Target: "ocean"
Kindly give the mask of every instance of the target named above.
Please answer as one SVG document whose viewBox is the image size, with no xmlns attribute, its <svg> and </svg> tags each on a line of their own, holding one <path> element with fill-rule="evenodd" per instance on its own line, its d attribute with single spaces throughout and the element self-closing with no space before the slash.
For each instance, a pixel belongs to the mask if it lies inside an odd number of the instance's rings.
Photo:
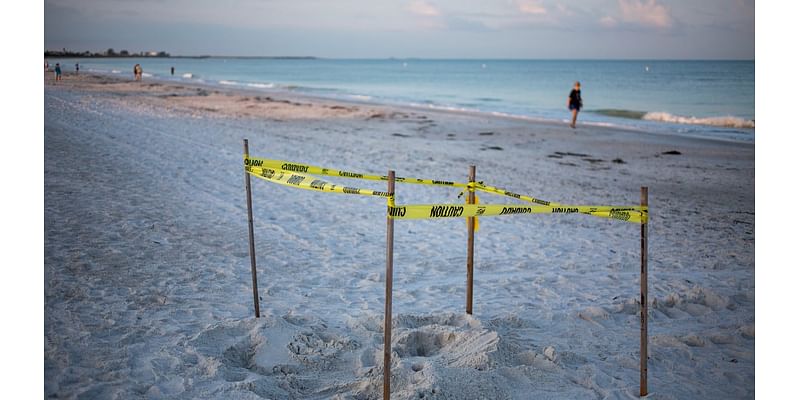
<svg viewBox="0 0 800 400">
<path fill-rule="evenodd" d="M 62 63 L 65 73 L 73 72 L 75 62 L 80 63 L 82 71 L 132 76 L 133 64 L 141 63 L 146 79 L 193 82 L 211 85 L 240 87 L 268 92 L 283 91 L 344 100 L 504 115 L 547 121 L 566 121 L 571 117 L 567 107 L 567 97 L 575 81 L 581 81 L 584 107 L 579 116 L 579 123 L 615 126 L 658 133 L 754 143 L 755 131 L 755 61 L 579 60 L 485 60 L 391 59 L 369 60 L 244 58 L 208 58 L 118 58 L 48 59 L 49 64 Z M 169 75 L 174 65 L 175 76 Z"/>
</svg>

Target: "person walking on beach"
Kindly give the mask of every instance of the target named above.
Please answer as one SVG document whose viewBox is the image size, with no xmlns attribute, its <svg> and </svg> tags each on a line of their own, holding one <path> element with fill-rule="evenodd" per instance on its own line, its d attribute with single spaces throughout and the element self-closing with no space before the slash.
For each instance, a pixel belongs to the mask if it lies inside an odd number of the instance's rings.
<svg viewBox="0 0 800 400">
<path fill-rule="evenodd" d="M 576 124 L 577 116 L 582 106 L 581 91 L 581 87 L 580 82 L 576 81 L 572 90 L 569 95 L 567 104 L 569 109 L 572 113 L 572 120 L 570 126 L 572 129 L 576 128 Z"/>
<path fill-rule="evenodd" d="M 170 71 L 172 76 L 174 76 L 175 68 L 176 67 L 172 66 Z"/>
<path fill-rule="evenodd" d="M 136 81 L 141 81 L 142 75 L 142 69 L 140 65 L 140 64 L 137 63 L 134 67 L 134 76 Z"/>
<path fill-rule="evenodd" d="M 79 63 L 76 63 L 75 66 L 75 70 L 76 74 L 79 73 Z"/>
<path fill-rule="evenodd" d="M 55 71 L 55 79 L 56 81 L 60 81 L 61 79 L 61 68 L 59 63 L 56 63 L 54 71 Z"/>
</svg>

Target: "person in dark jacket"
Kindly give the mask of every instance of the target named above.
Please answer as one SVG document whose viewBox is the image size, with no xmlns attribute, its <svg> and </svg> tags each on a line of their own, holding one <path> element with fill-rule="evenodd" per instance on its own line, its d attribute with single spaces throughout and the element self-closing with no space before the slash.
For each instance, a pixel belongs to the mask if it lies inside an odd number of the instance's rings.
<svg viewBox="0 0 800 400">
<path fill-rule="evenodd" d="M 570 93 L 568 99 L 567 104 L 569 109 L 572 113 L 572 120 L 570 126 L 571 128 L 575 128 L 576 126 L 577 115 L 582 107 L 581 91 L 581 87 L 580 82 L 576 81 L 573 88 Z"/>
</svg>

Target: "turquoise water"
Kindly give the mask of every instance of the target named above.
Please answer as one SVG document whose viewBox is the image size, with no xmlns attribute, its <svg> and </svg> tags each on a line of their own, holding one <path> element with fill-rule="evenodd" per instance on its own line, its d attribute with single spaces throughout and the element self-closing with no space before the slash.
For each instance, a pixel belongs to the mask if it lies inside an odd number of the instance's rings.
<svg viewBox="0 0 800 400">
<path fill-rule="evenodd" d="M 232 58 L 140 58 L 104 59 L 49 59 L 49 63 L 61 62 L 66 72 L 73 71 L 75 62 L 80 62 L 83 70 L 132 76 L 133 64 L 141 63 L 147 78 L 204 83 L 212 85 L 237 86 L 266 91 L 287 91 L 350 100 L 489 113 L 498 113 L 543 120 L 565 121 L 570 117 L 566 106 L 567 96 L 575 80 L 581 81 L 584 107 L 578 122 L 620 126 L 668 134 L 676 134 L 742 141 L 753 141 L 755 133 L 755 61 L 651 61 L 547 60 L 441 60 L 407 59 L 361 60 Z M 175 76 L 170 76 L 170 66 L 176 67 Z"/>
</svg>

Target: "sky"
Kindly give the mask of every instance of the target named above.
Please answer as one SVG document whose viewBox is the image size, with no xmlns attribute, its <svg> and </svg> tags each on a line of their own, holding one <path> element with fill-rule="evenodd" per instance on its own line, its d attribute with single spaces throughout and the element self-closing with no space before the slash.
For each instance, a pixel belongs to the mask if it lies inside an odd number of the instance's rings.
<svg viewBox="0 0 800 400">
<path fill-rule="evenodd" d="M 338 58 L 375 58 L 398 57 L 449 58 L 732 59 L 755 59 L 755 2 L 746 0 L 448 0 L 141 0 L 44 0 L 45 49 L 91 50 L 166 51 L 174 55 L 311 56 Z"/>
</svg>

